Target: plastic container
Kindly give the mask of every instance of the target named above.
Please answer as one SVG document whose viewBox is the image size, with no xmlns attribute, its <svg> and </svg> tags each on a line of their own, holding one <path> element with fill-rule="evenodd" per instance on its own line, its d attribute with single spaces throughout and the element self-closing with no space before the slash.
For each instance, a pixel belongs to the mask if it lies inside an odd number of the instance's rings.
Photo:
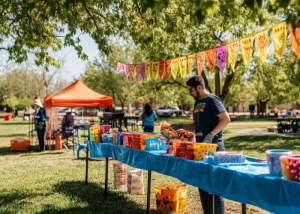
<svg viewBox="0 0 300 214">
<path fill-rule="evenodd" d="M 278 177 L 281 177 L 282 175 L 281 165 L 280 156 L 285 155 L 291 155 L 293 151 L 281 149 L 273 149 L 271 150 L 267 150 L 266 153 L 266 157 L 269 170 L 270 175 Z"/>
<path fill-rule="evenodd" d="M 217 149 L 218 145 L 217 144 L 203 143 L 194 143 L 193 146 L 193 151 L 194 157 L 193 155 L 194 160 L 198 161 L 202 160 L 207 153 L 208 152 L 213 152 L 215 153 Z"/>
<path fill-rule="evenodd" d="M 281 162 L 282 173 L 285 179 L 293 181 L 300 182 L 300 155 L 283 155 L 279 157 Z"/>
<path fill-rule="evenodd" d="M 56 135 L 55 138 L 55 150 L 62 150 L 62 136 L 60 135 Z"/>
<path fill-rule="evenodd" d="M 14 151 L 28 151 L 30 148 L 30 141 L 23 138 L 16 138 L 11 140 L 11 150 Z"/>
<path fill-rule="evenodd" d="M 155 188 L 157 210 L 160 211 L 166 211 L 181 212 L 185 210 L 186 209 L 186 205 L 187 185 L 185 184 L 175 184 L 171 185 L 161 185 Z"/>
<path fill-rule="evenodd" d="M 12 116 L 12 114 L 4 114 L 4 120 L 7 121 L 11 120 Z"/>
</svg>

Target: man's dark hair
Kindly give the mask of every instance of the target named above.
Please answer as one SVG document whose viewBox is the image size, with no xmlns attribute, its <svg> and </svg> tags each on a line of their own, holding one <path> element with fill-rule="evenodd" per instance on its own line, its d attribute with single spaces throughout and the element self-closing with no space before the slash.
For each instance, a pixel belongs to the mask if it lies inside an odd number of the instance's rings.
<svg viewBox="0 0 300 214">
<path fill-rule="evenodd" d="M 203 78 L 201 77 L 203 76 L 194 76 L 190 78 L 186 83 L 187 86 L 192 86 L 190 87 L 196 88 L 199 84 L 204 90 L 205 88 L 205 83 Z"/>
</svg>

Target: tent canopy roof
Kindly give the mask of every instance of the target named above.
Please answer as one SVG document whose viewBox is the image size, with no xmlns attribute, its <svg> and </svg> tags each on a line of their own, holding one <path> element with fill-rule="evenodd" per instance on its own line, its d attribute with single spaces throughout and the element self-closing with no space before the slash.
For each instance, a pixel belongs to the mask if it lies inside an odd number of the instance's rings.
<svg viewBox="0 0 300 214">
<path fill-rule="evenodd" d="M 58 93 L 47 97 L 44 100 L 44 104 L 46 108 L 53 107 L 107 107 L 112 106 L 113 101 L 112 97 L 100 94 L 101 93 L 96 92 L 89 88 L 88 88 L 80 79 L 75 82 L 69 86 Z"/>
</svg>

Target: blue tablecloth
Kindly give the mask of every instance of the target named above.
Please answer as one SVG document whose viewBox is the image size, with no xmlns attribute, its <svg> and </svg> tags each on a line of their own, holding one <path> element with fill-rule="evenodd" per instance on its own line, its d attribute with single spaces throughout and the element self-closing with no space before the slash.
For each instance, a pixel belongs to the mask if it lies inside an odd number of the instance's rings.
<svg viewBox="0 0 300 214">
<path fill-rule="evenodd" d="M 228 199 L 247 204 L 251 204 L 265 209 L 271 212 L 278 213 L 300 213 L 300 201 L 298 197 L 300 196 L 300 183 L 288 181 L 281 178 L 269 176 L 268 172 L 267 165 L 263 163 L 227 164 L 223 164 L 216 166 L 211 165 L 201 162 L 188 160 L 171 156 L 165 156 L 123 147 L 110 144 L 99 144 L 89 143 L 89 148 L 92 154 L 93 147 L 97 147 L 102 157 L 110 157 L 136 168 L 147 170 L 155 171 L 159 173 L 177 178 L 183 182 L 200 188 L 211 193 L 222 196 Z"/>
</svg>

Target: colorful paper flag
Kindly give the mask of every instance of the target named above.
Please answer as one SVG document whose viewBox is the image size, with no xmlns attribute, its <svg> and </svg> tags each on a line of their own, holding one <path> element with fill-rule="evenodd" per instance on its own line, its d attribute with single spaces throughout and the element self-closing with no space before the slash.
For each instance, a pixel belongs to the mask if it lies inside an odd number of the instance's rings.
<svg viewBox="0 0 300 214">
<path fill-rule="evenodd" d="M 282 22 L 272 27 L 272 39 L 275 51 L 276 59 L 277 57 L 278 61 L 281 61 L 281 58 L 283 54 L 286 42 L 286 22 Z"/>
<path fill-rule="evenodd" d="M 300 27 L 296 27 L 295 29 L 293 28 L 291 23 L 289 23 L 290 37 L 291 42 L 298 59 L 300 59 Z M 298 18 L 297 21 L 299 20 Z"/>
<path fill-rule="evenodd" d="M 205 51 L 207 59 L 210 72 L 210 74 L 212 74 L 215 66 L 216 56 L 216 52 L 215 48 L 211 48 L 213 49 L 210 49 L 206 51 Z"/>
<path fill-rule="evenodd" d="M 152 78 L 155 80 L 157 80 L 159 75 L 159 62 L 153 62 L 152 65 Z"/>
<path fill-rule="evenodd" d="M 164 64 L 165 68 L 164 66 L 165 78 L 168 79 L 169 79 L 170 74 L 171 60 L 165 60 Z"/>
<path fill-rule="evenodd" d="M 126 71 L 126 69 L 127 65 L 122 63 L 119 63 L 118 61 L 117 66 L 117 71 L 121 73 L 125 73 Z"/>
<path fill-rule="evenodd" d="M 267 57 L 267 51 L 269 43 L 269 40 L 268 29 L 266 29 L 256 34 L 255 37 L 256 50 L 257 50 L 260 56 L 260 60 L 262 64 L 264 63 Z"/>
<path fill-rule="evenodd" d="M 201 52 L 197 53 L 197 64 L 198 76 L 202 76 L 201 75 L 205 61 L 205 52 Z"/>
<path fill-rule="evenodd" d="M 145 78 L 148 82 L 151 78 L 151 65 L 152 64 L 148 63 L 146 64 L 145 65 Z"/>
<path fill-rule="evenodd" d="M 140 81 L 144 81 L 145 77 L 145 64 L 143 63 L 141 63 L 140 70 Z"/>
<path fill-rule="evenodd" d="M 179 60 L 179 67 L 180 73 L 182 78 L 185 78 L 186 74 L 187 66 L 187 58 L 185 57 L 180 57 Z"/>
<path fill-rule="evenodd" d="M 177 58 L 173 59 L 171 61 L 171 74 L 173 78 L 173 79 L 177 79 L 176 78 L 179 68 L 179 59 Z"/>
<path fill-rule="evenodd" d="M 159 66 L 159 78 L 160 80 L 163 79 L 164 71 L 164 61 L 160 61 Z"/>
<path fill-rule="evenodd" d="M 134 76 L 135 70 L 135 64 L 129 64 L 128 67 L 128 73 L 127 74 L 128 78 L 132 80 Z"/>
<path fill-rule="evenodd" d="M 190 54 L 192 55 L 188 55 L 188 75 L 190 76 L 192 72 L 196 57 L 196 54 Z"/>
<path fill-rule="evenodd" d="M 227 45 L 228 61 L 231 68 L 234 73 L 235 70 L 235 66 L 237 58 L 238 50 L 238 41 L 236 42 L 234 42 Z"/>
<path fill-rule="evenodd" d="M 140 64 L 136 64 L 135 67 L 135 76 L 137 81 L 140 81 Z"/>
<path fill-rule="evenodd" d="M 248 37 L 243 38 L 245 39 L 240 40 L 240 42 L 242 53 L 243 60 L 245 67 L 249 67 L 248 66 L 250 63 L 252 58 L 253 48 L 252 40 L 252 36 L 248 36 Z"/>
<path fill-rule="evenodd" d="M 222 74 L 226 66 L 227 53 L 226 52 L 226 45 L 223 45 L 217 48 L 217 60 L 220 70 L 220 71 Z"/>
</svg>

